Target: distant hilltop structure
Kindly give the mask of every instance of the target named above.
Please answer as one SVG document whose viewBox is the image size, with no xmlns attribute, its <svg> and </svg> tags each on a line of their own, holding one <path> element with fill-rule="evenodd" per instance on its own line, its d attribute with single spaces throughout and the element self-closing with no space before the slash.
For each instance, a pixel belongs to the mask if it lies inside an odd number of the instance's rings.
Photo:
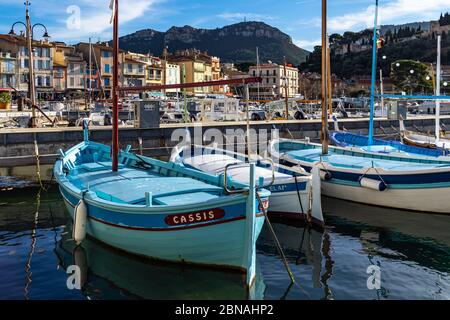
<svg viewBox="0 0 450 320">
<path fill-rule="evenodd" d="M 391 43 L 405 42 L 422 38 L 435 39 L 437 34 L 442 34 L 444 37 L 450 33 L 450 13 L 441 14 L 440 19 L 426 22 L 417 22 L 398 25 L 384 25 L 380 27 L 380 32 L 385 41 L 386 44 Z M 334 55 L 343 55 L 349 53 L 356 53 L 372 49 L 372 29 L 367 29 L 359 32 L 346 32 L 342 35 L 338 34 L 334 34 L 330 36 L 330 42 Z"/>
</svg>

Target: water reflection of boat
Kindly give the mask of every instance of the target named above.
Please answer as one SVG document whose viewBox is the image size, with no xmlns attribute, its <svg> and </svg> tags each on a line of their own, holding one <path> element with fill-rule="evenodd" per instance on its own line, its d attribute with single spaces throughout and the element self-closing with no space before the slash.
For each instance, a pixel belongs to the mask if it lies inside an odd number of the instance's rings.
<svg viewBox="0 0 450 320">
<path fill-rule="evenodd" d="M 389 259 L 414 261 L 422 266 L 449 273 L 450 269 L 448 262 L 450 258 L 450 235 L 448 231 L 450 227 L 450 217 L 443 215 L 424 215 L 420 213 L 408 212 L 392 209 L 387 209 L 354 203 L 327 197 L 323 202 L 328 222 L 334 227 L 333 232 L 352 237 L 359 238 L 365 252 L 371 255 L 378 255 Z"/>
<path fill-rule="evenodd" d="M 79 265 L 82 275 L 82 293 L 86 296 L 93 299 L 122 299 L 126 298 L 163 299 L 245 299 L 249 297 L 245 287 L 245 278 L 239 273 L 171 264 L 150 262 L 144 259 L 122 253 L 91 239 L 86 239 L 80 247 L 76 247 L 74 242 L 67 239 L 70 231 L 59 241 L 56 252 L 64 269 L 71 265 Z M 257 276 L 257 282 L 249 298 L 258 300 L 263 299 L 265 287 L 262 276 Z M 69 224 L 68 229 L 72 228 Z"/>
<path fill-rule="evenodd" d="M 282 220 L 272 219 L 273 226 L 287 259 L 292 263 L 299 265 L 308 265 L 312 267 L 311 281 L 314 288 L 321 288 L 323 283 L 321 278 L 322 268 L 323 243 L 324 235 L 323 231 L 319 231 L 304 224 L 305 223 L 291 221 L 287 225 L 284 220 L 282 224 L 277 222 Z M 262 251 L 266 254 L 270 253 L 277 254 L 277 252 L 270 234 L 265 225 L 258 241 L 258 249 Z"/>
</svg>

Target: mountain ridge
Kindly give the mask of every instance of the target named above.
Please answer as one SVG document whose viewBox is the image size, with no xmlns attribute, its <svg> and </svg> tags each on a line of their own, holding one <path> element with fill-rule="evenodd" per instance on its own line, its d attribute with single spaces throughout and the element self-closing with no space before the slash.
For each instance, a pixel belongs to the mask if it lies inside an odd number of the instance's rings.
<svg viewBox="0 0 450 320">
<path fill-rule="evenodd" d="M 223 62 L 256 62 L 256 47 L 259 47 L 260 61 L 262 62 L 270 60 L 278 63 L 282 63 L 284 56 L 294 65 L 298 65 L 305 61 L 309 54 L 307 50 L 300 48 L 294 44 L 291 37 L 280 30 L 263 22 L 250 21 L 237 23 L 219 28 L 211 29 L 196 28 L 186 25 L 181 27 L 173 26 L 164 32 L 151 29 L 142 29 L 120 38 L 120 49 L 147 54 L 160 55 L 164 47 L 168 46 L 170 52 L 193 48 L 205 51 L 212 55 L 220 57 Z"/>
</svg>

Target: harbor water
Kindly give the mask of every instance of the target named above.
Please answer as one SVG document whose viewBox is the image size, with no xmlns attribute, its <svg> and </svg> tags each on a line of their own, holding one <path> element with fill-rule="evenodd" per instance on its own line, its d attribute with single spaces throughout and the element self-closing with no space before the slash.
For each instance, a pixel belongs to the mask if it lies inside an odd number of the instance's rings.
<svg viewBox="0 0 450 320">
<path fill-rule="evenodd" d="M 258 277 L 254 291 L 248 296 L 243 287 L 244 280 L 242 274 L 151 261 L 124 254 L 91 239 L 84 241 L 81 247 L 76 247 L 71 239 L 71 223 L 57 188 L 53 186 L 48 192 L 34 188 L 19 188 L 0 191 L 0 299 L 248 299 L 450 299 L 450 216 L 417 213 L 366 206 L 329 198 L 322 198 L 327 227 L 323 232 L 308 228 L 299 223 L 282 223 L 278 221 L 273 224 L 297 282 L 292 286 L 266 226 L 257 243 Z M 74 265 L 78 266 L 82 276 L 80 290 L 70 286 L 70 270 Z"/>
</svg>

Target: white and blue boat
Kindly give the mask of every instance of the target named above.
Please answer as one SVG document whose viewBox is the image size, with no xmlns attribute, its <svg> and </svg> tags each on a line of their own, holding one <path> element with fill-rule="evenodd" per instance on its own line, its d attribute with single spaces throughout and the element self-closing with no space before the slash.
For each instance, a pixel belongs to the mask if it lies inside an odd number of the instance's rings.
<svg viewBox="0 0 450 320">
<path fill-rule="evenodd" d="M 321 145 L 305 141 L 283 139 L 271 140 L 270 151 L 273 158 L 279 159 L 280 163 L 291 166 L 302 166 L 307 172 L 317 167 L 321 170 L 322 186 L 322 194 L 332 197 L 367 204 L 415 211 L 441 213 L 450 214 L 450 203 L 448 199 L 450 192 L 450 161 L 441 160 L 423 157 L 412 157 L 404 155 L 392 155 L 331 146 L 327 154 L 323 155 Z"/>
<path fill-rule="evenodd" d="M 252 267 L 255 253 L 255 244 L 264 222 L 262 207 L 267 208 L 270 191 L 258 189 L 250 181 L 250 188 L 222 175 L 214 176 L 178 165 L 136 155 L 127 151 L 120 151 L 119 156 L 119 169 L 116 173 L 111 170 L 110 147 L 105 145 L 86 140 L 65 152 L 61 151 L 61 159 L 55 163 L 54 174 L 67 208 L 74 221 L 74 240 L 82 241 L 84 233 L 104 243 L 132 254 L 169 261 L 239 269 L 245 271 Z M 262 204 L 255 199 L 255 192 L 259 192 Z M 250 175 L 254 177 L 254 168 Z"/>
<path fill-rule="evenodd" d="M 288 167 L 273 163 L 270 159 L 264 159 L 260 157 L 251 160 L 245 155 L 227 150 L 221 149 L 216 146 L 211 147 L 194 145 L 182 145 L 174 147 L 171 157 L 171 162 L 183 165 L 183 166 L 218 176 L 222 175 L 226 171 L 228 175 L 238 182 L 245 184 L 249 183 L 249 173 L 248 168 L 249 162 L 255 163 L 256 167 L 256 176 L 258 180 L 262 179 L 264 187 L 271 192 L 269 210 L 269 214 L 282 218 L 307 220 L 320 227 L 324 227 L 324 221 L 321 204 L 320 177 L 318 171 L 316 175 L 308 173 L 300 167 Z"/>
</svg>

